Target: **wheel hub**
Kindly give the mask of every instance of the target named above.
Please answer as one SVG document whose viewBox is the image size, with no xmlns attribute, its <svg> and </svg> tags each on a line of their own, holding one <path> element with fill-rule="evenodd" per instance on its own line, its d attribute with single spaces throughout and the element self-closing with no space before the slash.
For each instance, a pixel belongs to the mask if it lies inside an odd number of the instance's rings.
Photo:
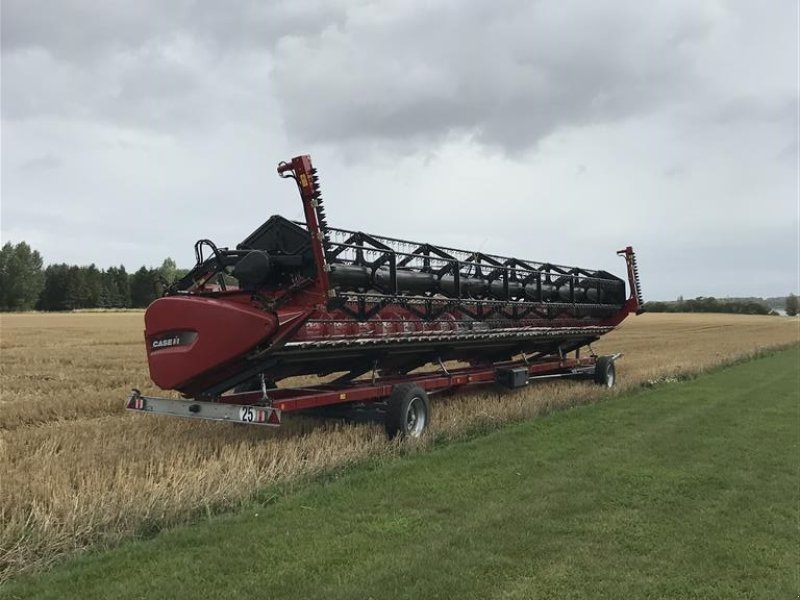
<svg viewBox="0 0 800 600">
<path fill-rule="evenodd" d="M 424 429 L 426 424 L 427 418 L 425 406 L 421 398 L 414 397 L 409 403 L 406 415 L 406 427 L 407 435 L 414 437 L 419 437 Z"/>
</svg>

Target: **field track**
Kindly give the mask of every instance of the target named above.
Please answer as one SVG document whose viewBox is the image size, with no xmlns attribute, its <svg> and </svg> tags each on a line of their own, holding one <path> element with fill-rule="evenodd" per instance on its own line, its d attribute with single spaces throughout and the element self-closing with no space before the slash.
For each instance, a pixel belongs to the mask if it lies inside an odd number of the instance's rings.
<svg viewBox="0 0 800 600">
<path fill-rule="evenodd" d="M 269 483 L 312 474 L 372 455 L 396 451 L 396 444 L 387 443 L 379 426 L 353 426 L 296 419 L 277 431 L 125 414 L 121 406 L 131 386 L 155 393 L 147 375 L 142 336 L 142 313 L 129 313 L 27 314 L 0 316 L 0 558 L 0 582 L 25 569 L 40 566 L 61 555 L 173 524 L 203 513 L 235 506 Z M 626 356 L 618 365 L 618 391 L 703 370 L 769 347 L 798 343 L 800 332 L 798 319 L 725 315 L 645 315 L 631 318 L 595 346 L 599 353 L 624 352 Z M 501 394 L 489 388 L 434 402 L 433 435 L 451 437 L 486 424 L 515 421 L 558 408 L 597 400 L 610 393 L 584 383 L 560 382 L 534 385 L 520 392 Z"/>
</svg>

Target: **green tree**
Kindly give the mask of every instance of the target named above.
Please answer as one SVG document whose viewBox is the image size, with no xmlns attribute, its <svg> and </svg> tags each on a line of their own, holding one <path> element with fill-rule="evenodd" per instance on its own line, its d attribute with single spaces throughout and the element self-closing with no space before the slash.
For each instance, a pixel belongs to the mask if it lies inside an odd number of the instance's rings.
<svg viewBox="0 0 800 600">
<path fill-rule="evenodd" d="M 175 279 L 178 273 L 177 265 L 173 259 L 168 257 L 163 261 L 162 265 L 158 268 L 158 274 L 168 283 L 166 284 L 171 284 Z"/>
<path fill-rule="evenodd" d="M 70 267 L 65 264 L 56 264 L 47 266 L 45 273 L 45 283 L 37 304 L 38 310 L 53 311 L 67 310 L 68 308 L 66 301 L 68 284 L 70 276 Z"/>
<path fill-rule="evenodd" d="M 0 310 L 28 310 L 34 308 L 45 283 L 42 258 L 38 251 L 34 250 L 25 242 L 21 242 L 16 245 L 6 242 L 0 250 Z"/>
<path fill-rule="evenodd" d="M 101 308 L 122 308 L 131 306 L 130 285 L 129 276 L 124 267 L 111 267 L 107 270 L 100 270 L 95 265 L 81 266 L 60 264 L 48 266 L 44 273 L 45 283 L 37 304 L 38 309 L 51 311 L 101 307 Z"/>
<path fill-rule="evenodd" d="M 8 310 L 8 291 L 9 287 L 8 276 L 9 264 L 14 254 L 14 247 L 9 241 L 0 248 L 0 310 Z"/>
<path fill-rule="evenodd" d="M 118 307 L 118 296 L 115 283 L 107 271 L 101 271 L 101 290 L 98 302 L 99 307 L 106 308 Z"/>
<path fill-rule="evenodd" d="M 67 275 L 67 283 L 64 303 L 66 310 L 73 310 L 88 307 L 88 287 L 86 283 L 86 279 L 85 268 L 73 265 L 69 267 Z"/>
<path fill-rule="evenodd" d="M 125 308 L 130 307 L 131 305 L 130 278 L 124 266 L 120 265 L 118 269 L 110 269 L 113 273 L 113 277 L 115 281 L 119 300 L 119 306 Z"/>
<path fill-rule="evenodd" d="M 119 267 L 111 267 L 103 273 L 103 283 L 106 306 L 117 308 L 123 308 L 130 307 L 131 303 L 130 286 L 130 279 L 123 265 Z"/>
<path fill-rule="evenodd" d="M 796 316 L 798 313 L 798 298 L 795 294 L 791 293 L 786 298 L 785 308 L 787 316 Z"/>
<path fill-rule="evenodd" d="M 102 273 L 93 263 L 87 267 L 83 267 L 85 287 L 85 302 L 83 308 L 94 308 L 102 306 L 101 302 L 101 298 L 103 294 L 103 280 Z"/>
<path fill-rule="evenodd" d="M 666 302 L 659 301 L 646 301 L 644 307 L 647 312 L 651 312 L 658 313 L 668 312 L 669 308 Z"/>
<path fill-rule="evenodd" d="M 148 306 L 156 297 L 156 281 L 160 274 L 159 269 L 149 269 L 143 266 L 131 276 L 130 283 L 131 305 L 136 308 L 143 308 Z"/>
</svg>

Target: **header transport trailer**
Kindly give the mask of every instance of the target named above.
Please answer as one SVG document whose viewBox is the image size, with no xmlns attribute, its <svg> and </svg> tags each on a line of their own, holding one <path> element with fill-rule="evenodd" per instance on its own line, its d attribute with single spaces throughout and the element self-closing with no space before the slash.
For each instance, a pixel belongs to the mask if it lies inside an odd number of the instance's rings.
<svg viewBox="0 0 800 600">
<path fill-rule="evenodd" d="M 151 379 L 159 388 L 181 392 L 183 400 L 149 397 L 133 389 L 126 408 L 139 412 L 272 426 L 280 425 L 284 413 L 325 409 L 366 409 L 382 418 L 388 435 L 419 437 L 430 422 L 428 395 L 492 382 L 516 389 L 533 379 L 560 377 L 587 378 L 609 387 L 615 383 L 615 356 L 600 356 L 580 352 L 643 306 L 636 260 L 631 246 L 617 252 L 626 260 L 629 295 L 623 280 L 607 272 L 466 251 L 328 227 L 317 175 L 308 155 L 278 165 L 278 175 L 296 181 L 304 212 L 305 222 L 295 222 L 273 215 L 234 249 L 220 248 L 205 238 L 195 244 L 196 265 L 187 275 L 173 282 L 145 311 L 145 335 Z M 277 387 L 277 382 L 303 374 L 324 377 L 317 386 Z M 446 368 L 447 361 L 458 361 L 467 366 Z M 428 364 L 435 370 L 417 371 Z"/>
</svg>

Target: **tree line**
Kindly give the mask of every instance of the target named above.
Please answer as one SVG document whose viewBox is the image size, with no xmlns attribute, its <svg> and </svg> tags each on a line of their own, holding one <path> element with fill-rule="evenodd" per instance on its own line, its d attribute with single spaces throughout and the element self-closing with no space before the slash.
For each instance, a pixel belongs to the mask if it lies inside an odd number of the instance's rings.
<svg viewBox="0 0 800 600">
<path fill-rule="evenodd" d="M 40 310 L 47 311 L 60 311 L 93 308 L 145 308 L 158 296 L 158 282 L 171 282 L 188 271 L 179 269 L 172 259 L 167 257 L 158 268 L 143 267 L 129 274 L 123 265 L 100 270 L 93 264 L 86 266 L 51 264 L 44 269 L 42 255 L 24 242 L 16 244 L 7 241 L 0 250 L 0 311 Z M 708 312 L 764 315 L 774 313 L 765 303 L 746 299 L 717 299 L 713 297 L 701 297 L 685 300 L 680 296 L 676 302 L 645 302 L 645 309 L 650 312 Z M 798 297 L 791 293 L 785 300 L 786 313 L 790 316 L 798 315 Z"/>
<path fill-rule="evenodd" d="M 0 310 L 5 311 L 31 310 L 58 311 L 93 308 L 144 308 L 158 296 L 158 281 L 171 282 L 187 272 L 176 268 L 175 262 L 170 258 L 165 259 L 159 268 L 149 268 L 144 266 L 132 273 L 128 273 L 123 265 L 100 270 L 93 264 L 85 266 L 63 264 L 51 264 L 44 269 L 42 255 L 24 242 L 14 245 L 9 241 L 0 248 Z"/>
<path fill-rule="evenodd" d="M 727 313 L 757 315 L 779 314 L 764 303 L 753 300 L 742 300 L 720 299 L 712 297 L 701 297 L 686 300 L 680 297 L 675 302 L 654 301 L 646 302 L 644 306 L 646 311 L 653 312 L 682 313 L 686 312 L 709 313 Z M 787 315 L 794 316 L 798 314 L 798 299 L 794 294 L 790 294 L 785 300 L 785 308 Z"/>
</svg>

